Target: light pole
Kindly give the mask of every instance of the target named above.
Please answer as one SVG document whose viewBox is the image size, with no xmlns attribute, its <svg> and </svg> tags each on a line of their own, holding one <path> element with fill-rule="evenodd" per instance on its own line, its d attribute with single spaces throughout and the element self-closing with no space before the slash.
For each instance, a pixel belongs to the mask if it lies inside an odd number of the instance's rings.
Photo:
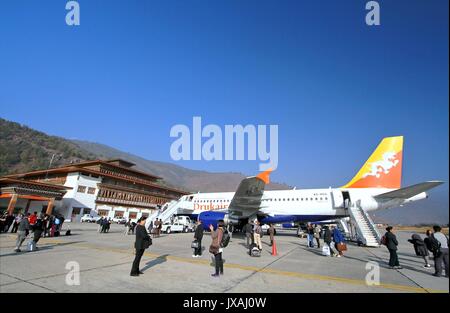
<svg viewBox="0 0 450 313">
<path fill-rule="evenodd" d="M 54 160 L 55 156 L 59 155 L 54 153 L 51 158 L 48 168 L 48 170 L 47 170 L 45 180 L 48 181 L 48 171 L 50 169 Z"/>
</svg>

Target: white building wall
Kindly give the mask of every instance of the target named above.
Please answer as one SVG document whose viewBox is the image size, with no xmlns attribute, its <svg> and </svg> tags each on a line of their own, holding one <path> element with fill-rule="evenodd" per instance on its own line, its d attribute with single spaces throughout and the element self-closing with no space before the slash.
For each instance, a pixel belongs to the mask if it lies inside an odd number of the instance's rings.
<svg viewBox="0 0 450 313">
<path fill-rule="evenodd" d="M 98 183 L 101 183 L 101 178 L 97 178 L 89 176 L 83 175 L 77 172 L 78 173 L 69 173 L 67 176 L 65 186 L 73 188 L 64 195 L 63 202 L 61 209 L 61 214 L 65 215 L 66 219 L 71 219 L 72 222 L 78 222 L 85 213 L 87 208 L 94 211 L 96 207 L 95 201 L 99 190 Z M 95 192 L 92 194 L 88 194 L 89 188 L 95 188 Z M 78 190 L 80 186 L 86 187 L 83 193 L 78 191 Z M 75 214 L 73 208 L 80 208 L 79 214 Z"/>
</svg>

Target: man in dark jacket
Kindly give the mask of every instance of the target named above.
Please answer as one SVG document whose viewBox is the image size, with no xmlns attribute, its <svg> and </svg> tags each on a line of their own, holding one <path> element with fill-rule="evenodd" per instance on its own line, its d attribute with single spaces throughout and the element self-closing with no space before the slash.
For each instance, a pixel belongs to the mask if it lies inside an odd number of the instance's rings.
<svg viewBox="0 0 450 313">
<path fill-rule="evenodd" d="M 135 246 L 136 252 L 131 271 L 130 276 L 139 276 L 140 274 L 144 274 L 139 268 L 140 261 L 143 255 L 145 250 L 151 245 L 151 239 L 148 234 L 145 227 L 145 223 L 147 218 L 146 216 L 140 218 L 136 227 L 136 237 Z"/>
<path fill-rule="evenodd" d="M 246 238 L 246 243 L 248 249 L 253 242 L 253 236 L 252 231 L 253 233 L 253 228 L 252 224 L 248 223 L 244 226 L 244 230 Z"/>
<path fill-rule="evenodd" d="M 41 214 L 37 219 L 35 223 L 32 228 L 33 228 L 34 233 L 33 234 L 33 241 L 35 245 L 35 249 L 37 250 L 38 249 L 37 244 L 40 239 L 45 228 L 44 219 L 45 219 L 45 215 L 43 214 Z"/>
<path fill-rule="evenodd" d="M 323 236 L 324 240 L 324 243 L 329 247 L 330 253 L 331 256 L 335 256 L 336 254 L 332 248 L 331 246 L 332 238 L 332 233 L 328 226 L 324 226 Z"/>
<path fill-rule="evenodd" d="M 395 233 L 394 235 L 393 227 L 389 225 L 386 229 L 385 240 L 386 245 L 388 250 L 390 254 L 389 266 L 393 269 L 402 269 L 402 268 L 399 263 L 397 252 L 398 241 L 397 241 Z"/>
<path fill-rule="evenodd" d="M 424 268 L 431 268 L 431 266 L 428 262 L 428 257 L 429 255 L 428 250 L 424 241 L 418 234 L 413 234 L 411 239 L 407 240 L 412 244 L 413 244 L 416 255 L 419 256 L 423 258 L 425 262 Z"/>
<path fill-rule="evenodd" d="M 202 237 L 203 239 L 204 228 L 201 220 L 199 219 L 197 223 L 197 226 L 195 230 L 194 237 L 198 244 L 198 246 L 195 250 L 194 248 L 194 253 L 193 257 L 201 257 L 202 253 Z"/>
</svg>

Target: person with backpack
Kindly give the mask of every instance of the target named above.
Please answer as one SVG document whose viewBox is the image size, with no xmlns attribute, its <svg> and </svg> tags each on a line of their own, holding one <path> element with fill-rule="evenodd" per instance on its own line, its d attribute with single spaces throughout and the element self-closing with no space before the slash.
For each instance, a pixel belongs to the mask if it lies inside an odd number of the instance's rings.
<svg viewBox="0 0 450 313">
<path fill-rule="evenodd" d="M 411 238 L 407 240 L 412 244 L 413 244 L 416 255 L 421 257 L 424 259 L 425 263 L 424 268 L 431 268 L 431 266 L 428 262 L 428 259 L 429 253 L 424 241 L 418 234 L 413 234 Z"/>
<path fill-rule="evenodd" d="M 202 221 L 199 219 L 197 223 L 197 227 L 196 227 L 194 235 L 194 239 L 197 243 L 197 248 L 194 249 L 194 254 L 192 257 L 196 258 L 197 257 L 201 257 L 202 253 L 202 240 L 204 232 Z"/>
<path fill-rule="evenodd" d="M 430 249 L 433 253 L 434 257 L 435 269 L 435 273 L 432 275 L 436 277 L 441 277 L 442 273 L 442 264 L 444 264 L 445 273 L 445 277 L 449 279 L 449 262 L 448 237 L 444 235 L 441 231 L 441 227 L 436 224 L 433 228 L 434 233 L 430 237 Z"/>
<path fill-rule="evenodd" d="M 135 258 L 133 262 L 131 271 L 129 276 L 138 276 L 145 273 L 139 270 L 140 261 L 146 249 L 152 245 L 152 241 L 146 230 L 145 225 L 147 217 L 144 216 L 139 219 L 136 227 L 135 254 Z"/>
<path fill-rule="evenodd" d="M 402 269 L 402 268 L 399 263 L 398 255 L 397 254 L 397 250 L 398 242 L 392 226 L 388 226 L 386 229 L 387 232 L 385 234 L 382 239 L 382 241 L 386 246 L 390 254 L 390 256 L 389 265 L 391 269 Z"/>
<path fill-rule="evenodd" d="M 214 255 L 215 263 L 215 273 L 210 276 L 214 277 L 218 277 L 224 273 L 223 268 L 223 263 L 222 254 L 223 250 L 222 243 L 224 232 L 224 223 L 222 220 L 217 223 L 217 228 L 215 231 L 213 225 L 209 225 L 209 230 L 210 228 L 211 234 L 212 242 L 208 251 Z"/>
<path fill-rule="evenodd" d="M 254 242 L 260 251 L 262 250 L 262 243 L 261 241 L 262 229 L 258 220 L 255 220 L 254 227 Z"/>
</svg>

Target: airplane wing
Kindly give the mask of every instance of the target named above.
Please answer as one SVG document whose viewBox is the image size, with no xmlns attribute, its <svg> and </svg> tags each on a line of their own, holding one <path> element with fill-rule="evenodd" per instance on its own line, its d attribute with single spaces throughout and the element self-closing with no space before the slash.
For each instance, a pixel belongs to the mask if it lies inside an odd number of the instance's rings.
<svg viewBox="0 0 450 313">
<path fill-rule="evenodd" d="M 444 183 L 445 182 L 439 181 L 428 181 L 430 182 L 425 182 L 402 188 L 375 196 L 374 198 L 378 200 L 385 200 L 400 199 L 405 200 L 435 187 Z"/>
<path fill-rule="evenodd" d="M 261 207 L 261 199 L 264 191 L 265 185 L 269 183 L 269 176 L 272 170 L 270 169 L 264 172 L 263 172 L 256 176 L 243 179 L 239 185 L 231 202 L 229 206 L 229 210 L 230 214 L 239 217 L 249 216 L 257 212 Z"/>
</svg>

